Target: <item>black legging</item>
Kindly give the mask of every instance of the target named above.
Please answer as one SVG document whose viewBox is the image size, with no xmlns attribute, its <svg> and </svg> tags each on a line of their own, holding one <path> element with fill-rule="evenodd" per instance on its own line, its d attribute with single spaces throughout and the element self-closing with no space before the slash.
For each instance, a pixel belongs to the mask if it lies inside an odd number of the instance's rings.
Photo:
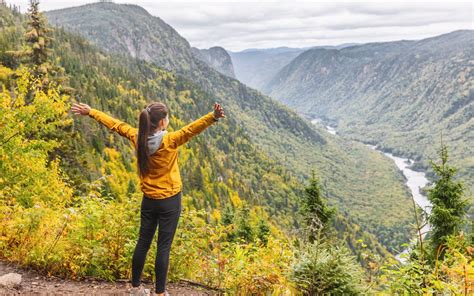
<svg viewBox="0 0 474 296">
<path fill-rule="evenodd" d="M 133 256 L 132 265 L 132 286 L 136 287 L 140 285 L 140 279 L 144 266 L 147 253 L 149 249 L 158 225 L 159 225 L 156 257 L 155 262 L 155 268 L 156 284 L 155 293 L 163 293 L 165 289 L 166 280 L 169 263 L 170 250 L 181 212 L 181 191 L 171 197 L 160 199 L 153 199 L 143 196 L 141 207 L 141 217 L 139 237 Z"/>
</svg>

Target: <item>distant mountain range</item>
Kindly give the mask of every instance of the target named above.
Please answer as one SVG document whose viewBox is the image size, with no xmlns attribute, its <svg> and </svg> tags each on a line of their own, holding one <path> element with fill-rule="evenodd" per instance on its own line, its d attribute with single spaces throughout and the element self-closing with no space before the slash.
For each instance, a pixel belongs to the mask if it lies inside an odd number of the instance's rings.
<svg viewBox="0 0 474 296">
<path fill-rule="evenodd" d="M 279 71 L 301 53 L 312 48 L 317 48 L 338 49 L 353 45 L 354 43 L 350 44 L 344 44 L 336 46 L 321 46 L 315 47 L 295 48 L 283 47 L 263 49 L 248 49 L 238 52 L 228 51 L 231 56 L 237 79 L 250 86 L 261 90 Z"/>
<path fill-rule="evenodd" d="M 333 205 L 337 205 L 341 213 L 351 220 L 361 225 L 363 230 L 376 235 L 379 241 L 393 251 L 399 249 L 400 243 L 408 241 L 411 235 L 412 208 L 407 190 L 403 185 L 402 177 L 394 165 L 378 153 L 368 150 L 363 145 L 331 137 L 289 108 L 234 79 L 220 73 L 210 66 L 209 59 L 199 56 L 203 51 L 193 50 L 187 41 L 172 28 L 157 17 L 151 15 L 142 8 L 134 5 L 121 5 L 110 3 L 95 3 L 76 7 L 47 12 L 46 15 L 51 23 L 80 34 L 108 53 L 119 56 L 123 55 L 130 56 L 150 62 L 179 75 L 194 83 L 200 90 L 223 104 L 228 118 L 221 123 L 231 122 L 248 136 L 249 142 L 245 144 L 254 147 L 274 161 L 284 166 L 302 182 L 308 179 L 312 169 L 316 169 L 321 179 L 325 194 Z M 280 203 L 262 197 L 272 195 L 272 189 L 267 188 L 251 198 L 251 202 L 258 204 L 263 203 L 275 205 L 274 212 L 286 213 L 287 218 L 278 220 L 283 223 L 290 220 L 294 210 L 289 200 Z M 221 134 L 220 144 L 234 144 L 232 139 Z M 244 164 L 252 167 L 257 171 L 261 170 L 257 164 Z M 248 182 L 243 175 L 241 182 Z M 221 161 L 227 161 L 224 154 Z M 238 158 L 229 160 L 238 162 Z M 247 186 L 255 186 L 250 182 Z"/>
</svg>

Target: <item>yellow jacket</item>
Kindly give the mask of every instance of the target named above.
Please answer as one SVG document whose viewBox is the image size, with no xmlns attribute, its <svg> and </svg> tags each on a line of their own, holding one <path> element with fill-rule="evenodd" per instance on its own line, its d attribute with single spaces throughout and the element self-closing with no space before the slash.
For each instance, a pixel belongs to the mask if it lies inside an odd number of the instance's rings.
<svg viewBox="0 0 474 296">
<path fill-rule="evenodd" d="M 213 110 L 200 118 L 176 131 L 170 132 L 166 132 L 163 136 L 162 142 L 158 150 L 150 156 L 150 173 L 143 178 L 140 177 L 140 187 L 142 191 L 147 197 L 159 199 L 170 197 L 182 190 L 182 183 L 178 163 L 178 147 L 188 141 L 194 136 L 200 133 L 205 129 L 218 120 L 214 118 Z M 128 138 L 137 149 L 138 129 L 133 127 L 98 110 L 92 108 L 88 115 L 93 118 L 113 131 L 124 137 Z"/>
</svg>

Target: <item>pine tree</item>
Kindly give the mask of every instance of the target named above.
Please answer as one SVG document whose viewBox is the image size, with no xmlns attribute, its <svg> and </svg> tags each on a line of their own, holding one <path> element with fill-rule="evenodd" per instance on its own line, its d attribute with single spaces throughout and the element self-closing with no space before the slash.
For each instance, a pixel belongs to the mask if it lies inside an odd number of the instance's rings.
<svg viewBox="0 0 474 296">
<path fill-rule="evenodd" d="M 48 28 L 44 17 L 39 11 L 39 0 L 30 0 L 30 6 L 28 10 L 28 14 L 29 18 L 28 23 L 30 30 L 25 34 L 25 38 L 27 42 L 31 45 L 31 52 L 29 56 L 31 63 L 37 67 L 37 74 L 45 74 L 47 70 L 48 57 L 51 53 L 51 49 L 49 48 L 51 41 L 50 32 L 51 34 L 51 29 Z"/>
<path fill-rule="evenodd" d="M 234 219 L 234 212 L 231 205 L 228 202 L 224 207 L 222 211 L 222 215 L 221 220 L 222 224 L 227 225 L 232 224 Z"/>
<path fill-rule="evenodd" d="M 270 233 L 270 229 L 268 223 L 263 219 L 259 219 L 257 225 L 257 236 L 263 244 L 264 245 L 266 246 L 268 241 L 268 236 Z"/>
<path fill-rule="evenodd" d="M 467 211 L 468 201 L 463 196 L 463 192 L 464 188 L 462 182 L 453 179 L 457 170 L 456 168 L 448 165 L 448 149 L 442 142 L 439 154 L 442 162 L 438 164 L 431 160 L 431 165 L 438 178 L 433 187 L 429 191 L 428 198 L 432 204 L 432 210 L 428 220 L 431 226 L 430 239 L 433 251 L 435 257 L 438 253 L 441 259 L 444 255 L 442 247 L 446 242 L 448 236 L 458 234 L 460 230 Z"/>
<path fill-rule="evenodd" d="M 24 39 L 26 43 L 26 47 L 21 50 L 8 52 L 13 56 L 29 67 L 34 77 L 40 81 L 43 89 L 48 87 L 49 83 L 52 81 L 62 85 L 62 90 L 67 89 L 67 93 L 72 92 L 72 89 L 64 87 L 64 83 L 67 79 L 64 75 L 64 69 L 52 63 L 51 58 L 52 52 L 51 45 L 53 40 L 52 36 L 52 29 L 48 27 L 47 21 L 44 16 L 39 10 L 39 0 L 30 0 L 30 6 L 27 13 L 27 21 L 28 29 L 24 35 Z"/>
<path fill-rule="evenodd" d="M 302 202 L 302 206 L 300 211 L 304 220 L 309 241 L 312 242 L 320 238 L 321 234 L 326 233 L 329 228 L 330 223 L 335 214 L 335 210 L 327 205 L 325 200 L 323 199 L 319 181 L 315 175 L 313 170 L 309 185 L 305 189 L 305 193 Z"/>
<path fill-rule="evenodd" d="M 249 221 L 250 215 L 250 210 L 248 205 L 244 204 L 242 208 L 240 210 L 236 224 L 237 228 L 236 226 L 235 236 L 242 239 L 244 241 L 248 243 L 252 241 L 253 241 L 253 231 Z"/>
</svg>

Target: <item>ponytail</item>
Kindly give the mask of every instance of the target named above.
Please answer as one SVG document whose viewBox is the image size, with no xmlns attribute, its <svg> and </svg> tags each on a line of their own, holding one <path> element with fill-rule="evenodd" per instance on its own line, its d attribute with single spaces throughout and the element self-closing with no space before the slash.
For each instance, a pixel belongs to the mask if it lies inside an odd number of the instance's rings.
<svg viewBox="0 0 474 296">
<path fill-rule="evenodd" d="M 137 150 L 138 170 L 141 177 L 149 173 L 149 169 L 148 162 L 149 160 L 147 140 L 149 135 L 151 126 L 150 117 L 148 112 L 145 108 L 140 114 L 139 121 L 138 137 Z"/>
<path fill-rule="evenodd" d="M 156 129 L 160 120 L 166 117 L 168 112 L 166 105 L 156 102 L 158 103 L 153 103 L 145 107 L 140 114 L 139 119 L 138 139 L 137 144 L 137 162 L 139 175 L 143 177 L 149 173 L 149 157 L 148 138 L 152 131 Z"/>
</svg>

